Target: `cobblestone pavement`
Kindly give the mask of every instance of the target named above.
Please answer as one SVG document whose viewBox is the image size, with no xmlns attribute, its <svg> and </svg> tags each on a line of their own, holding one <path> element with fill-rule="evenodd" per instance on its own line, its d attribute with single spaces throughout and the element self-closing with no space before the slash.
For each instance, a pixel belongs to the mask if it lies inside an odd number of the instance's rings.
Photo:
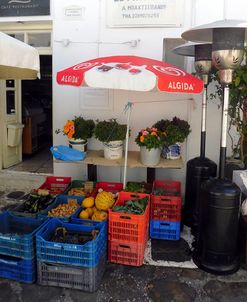
<svg viewBox="0 0 247 302">
<path fill-rule="evenodd" d="M 41 286 L 37 284 L 27 284 L 1 278 L 0 281 L 0 301 L 17 302 L 99 302 L 105 301 L 110 302 L 187 302 L 193 301 L 198 302 L 247 302 L 247 271 L 241 269 L 237 272 L 233 274 L 225 276 L 216 276 L 197 269 L 191 260 L 189 249 L 190 243 L 184 231 L 181 240 L 176 244 L 173 242 L 160 246 L 158 241 L 149 242 L 149 249 L 145 256 L 145 264 L 140 267 L 134 267 L 107 263 L 106 270 L 98 290 L 93 293 L 87 293 L 82 291 L 48 286 Z M 32 184 L 30 180 L 19 185 L 11 178 L 7 183 L 13 182 L 15 188 L 14 195 L 12 189 L 7 186 L 0 185 L 0 210 L 21 202 L 13 197 L 23 196 L 28 192 L 29 188 L 28 183 L 32 188 L 37 186 L 38 181 L 43 182 L 43 178 L 39 180 L 32 176 Z M 169 255 L 165 255 L 169 251 Z"/>
</svg>

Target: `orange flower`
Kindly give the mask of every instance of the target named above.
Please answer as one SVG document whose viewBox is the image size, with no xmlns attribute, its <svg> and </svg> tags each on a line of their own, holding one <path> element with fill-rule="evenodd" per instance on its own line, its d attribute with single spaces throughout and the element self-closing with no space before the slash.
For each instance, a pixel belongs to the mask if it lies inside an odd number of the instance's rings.
<svg viewBox="0 0 247 302">
<path fill-rule="evenodd" d="M 149 133 L 152 134 L 150 135 L 157 136 L 157 133 L 153 131 L 154 132 Z"/>
<path fill-rule="evenodd" d="M 67 138 L 72 138 L 74 133 L 75 133 L 74 122 L 75 121 L 68 120 L 66 124 L 64 126 L 64 131 L 63 129 L 64 133 L 69 137 Z"/>
<path fill-rule="evenodd" d="M 140 135 L 140 142 L 142 142 L 143 143 L 145 138 L 143 134 L 141 137 Z"/>
</svg>

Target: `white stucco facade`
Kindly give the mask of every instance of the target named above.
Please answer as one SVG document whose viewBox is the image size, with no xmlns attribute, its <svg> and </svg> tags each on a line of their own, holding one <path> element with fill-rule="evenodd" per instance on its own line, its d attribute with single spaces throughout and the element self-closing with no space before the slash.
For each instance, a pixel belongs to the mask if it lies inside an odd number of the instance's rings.
<svg viewBox="0 0 247 302">
<path fill-rule="evenodd" d="M 192 0 L 181 1 L 184 6 L 182 11 L 181 26 L 175 27 L 158 26 L 154 27 L 134 27 L 112 28 L 108 26 L 107 15 L 107 0 L 51 0 L 51 18 L 20 17 L 20 20 L 52 20 L 53 89 L 53 145 L 67 144 L 65 136 L 55 134 L 55 130 L 62 127 L 66 120 L 71 118 L 75 115 L 82 115 L 86 118 L 100 119 L 116 118 L 120 122 L 126 122 L 127 117 L 123 110 L 128 100 L 134 103 L 130 121 L 131 133 L 129 150 L 139 150 L 134 141 L 139 129 L 150 126 L 156 121 L 176 116 L 186 120 L 190 123 L 192 131 L 183 147 L 183 158 L 185 167 L 180 170 L 156 169 L 156 179 L 174 179 L 184 181 L 185 177 L 186 161 L 199 155 L 200 143 L 201 95 L 179 95 L 153 92 L 141 93 L 122 91 L 109 91 L 109 98 L 100 99 L 99 93 L 95 92 L 94 96 L 95 100 L 94 106 L 85 106 L 85 100 L 88 96 L 87 91 L 82 88 L 63 86 L 56 84 L 56 75 L 57 71 L 86 60 L 100 56 L 118 55 L 137 55 L 162 60 L 164 53 L 163 40 L 170 38 L 180 38 L 182 32 L 192 27 L 222 19 L 247 19 L 247 4 L 245 0 L 220 0 L 216 1 Z M 218 164 L 220 145 L 221 111 L 218 107 L 218 101 L 208 101 L 206 154 L 207 156 Z M 69 175 L 76 179 L 87 179 L 87 168 L 82 164 L 54 163 L 54 175 Z M 123 181 L 123 168 L 112 168 L 98 167 L 98 180 L 113 181 Z M 146 169 L 140 168 L 138 169 L 128 169 L 127 180 L 134 180 L 138 181 L 146 179 Z M 89 149 L 102 149 L 101 143 L 93 139 L 89 143 Z M 72 9 L 74 7 L 79 16 L 66 16 L 66 9 Z M 191 72 L 193 64 L 188 58 L 186 71 Z M 209 94 L 214 85 L 209 84 Z M 136 45 L 127 42 L 130 41 L 137 41 Z M 135 104 L 138 100 L 142 104 Z"/>
<path fill-rule="evenodd" d="M 187 141 L 183 146 L 183 156 L 185 167 L 187 160 L 199 155 L 200 141 L 201 96 L 171 95 L 164 93 L 138 93 L 119 91 L 113 91 L 113 106 L 110 110 L 84 109 L 80 108 L 83 88 L 79 88 L 60 86 L 56 84 L 55 75 L 57 71 L 82 61 L 101 56 L 106 56 L 120 54 L 128 54 L 148 57 L 162 60 L 163 54 L 163 38 L 180 38 L 182 32 L 194 26 L 226 18 L 247 19 L 246 9 L 247 5 L 245 1 L 236 1 L 233 6 L 232 1 L 208 1 L 198 0 L 184 1 L 184 10 L 181 27 L 166 27 L 112 28 L 107 27 L 106 13 L 107 5 L 105 0 L 90 1 L 68 0 L 53 1 L 54 8 L 53 25 L 53 52 L 54 64 L 53 125 L 54 129 L 61 127 L 65 120 L 77 114 L 96 119 L 116 118 L 121 122 L 126 122 L 126 116 L 123 112 L 125 104 L 129 101 L 137 102 L 142 101 L 147 103 L 134 104 L 131 116 L 131 133 L 129 149 L 138 151 L 138 146 L 133 142 L 139 129 L 150 125 L 161 118 L 171 118 L 175 115 L 188 121 L 192 127 L 192 131 Z M 207 140 L 206 155 L 217 163 L 219 158 L 220 140 L 221 111 L 218 107 L 218 102 L 208 102 Z M 75 173 L 77 177 L 87 178 L 85 167 L 65 164 L 55 164 L 55 174 L 70 174 Z M 122 169 L 98 167 L 98 176 L 100 180 L 122 181 Z M 177 170 L 157 169 L 155 177 L 163 179 L 170 178 L 184 181 L 185 169 Z M 82 19 L 78 21 L 64 18 L 64 8 L 74 6 L 83 8 L 84 15 Z M 145 180 L 146 174 L 145 169 L 128 169 L 127 180 Z M 54 136 L 54 144 L 65 143 L 65 138 L 61 136 Z M 100 149 L 102 145 L 93 139 L 88 147 Z M 126 41 L 136 40 L 140 40 L 136 47 L 131 47 Z M 188 59 L 188 71 L 192 70 L 190 61 Z M 62 41 L 69 42 L 66 46 Z M 153 103 L 153 100 L 163 101 Z M 209 90 L 214 88 L 209 86 Z"/>
</svg>

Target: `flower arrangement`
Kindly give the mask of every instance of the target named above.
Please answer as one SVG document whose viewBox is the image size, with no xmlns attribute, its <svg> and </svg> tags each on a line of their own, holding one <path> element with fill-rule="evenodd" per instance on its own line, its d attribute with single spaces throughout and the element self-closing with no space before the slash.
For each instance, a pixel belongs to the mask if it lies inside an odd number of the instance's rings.
<svg viewBox="0 0 247 302">
<path fill-rule="evenodd" d="M 80 139 L 87 140 L 87 139 L 92 137 L 94 128 L 95 128 L 95 124 L 93 120 L 89 119 L 89 120 L 84 119 L 82 116 L 75 116 L 73 120 L 68 120 L 65 124 L 63 128 L 63 130 L 58 129 L 54 132 L 57 134 L 62 132 L 63 134 L 67 136 L 68 139 Z"/>
<path fill-rule="evenodd" d="M 119 124 L 116 120 L 117 119 L 111 119 L 109 120 L 99 121 L 96 125 L 94 131 L 94 135 L 99 141 L 104 142 L 123 140 L 126 138 L 127 125 L 123 124 Z"/>
<path fill-rule="evenodd" d="M 156 127 L 157 129 L 165 134 L 165 144 L 168 145 L 172 145 L 178 143 L 183 143 L 191 131 L 189 123 L 187 121 L 180 119 L 175 116 L 172 120 L 167 120 L 162 119 L 154 124 L 153 127 Z"/>
<path fill-rule="evenodd" d="M 143 129 L 140 131 L 139 132 L 135 140 L 135 141 L 140 147 L 145 146 L 148 150 L 155 149 L 162 147 L 164 145 L 165 137 L 165 133 L 159 130 L 158 128 L 154 127 L 148 127 L 144 129 Z"/>
</svg>

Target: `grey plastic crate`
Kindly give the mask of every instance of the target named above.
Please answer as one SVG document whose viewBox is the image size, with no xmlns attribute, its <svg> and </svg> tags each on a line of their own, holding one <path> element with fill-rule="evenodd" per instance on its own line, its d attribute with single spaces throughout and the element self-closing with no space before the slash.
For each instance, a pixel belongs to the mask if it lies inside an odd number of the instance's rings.
<svg viewBox="0 0 247 302">
<path fill-rule="evenodd" d="M 93 267 L 81 267 L 65 265 L 62 265 L 54 263 L 37 262 L 37 283 L 41 285 L 50 286 L 55 286 L 82 290 L 88 292 L 93 292 L 97 290 L 100 284 L 105 270 L 106 264 L 106 253 L 101 258 L 101 259 L 97 266 Z"/>
</svg>

